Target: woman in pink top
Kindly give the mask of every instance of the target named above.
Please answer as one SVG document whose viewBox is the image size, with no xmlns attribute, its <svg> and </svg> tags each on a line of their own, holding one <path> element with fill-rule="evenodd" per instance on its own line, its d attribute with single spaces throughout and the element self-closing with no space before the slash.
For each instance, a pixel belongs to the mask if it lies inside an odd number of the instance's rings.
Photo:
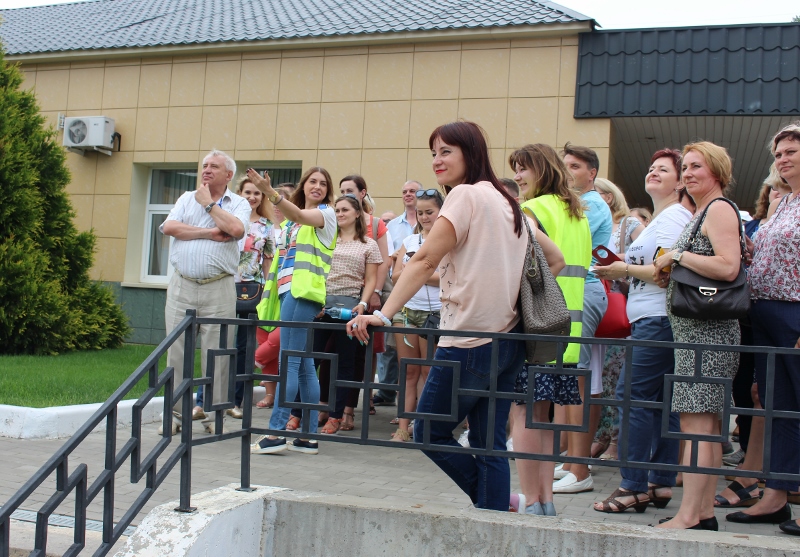
<svg viewBox="0 0 800 557">
<path fill-rule="evenodd" d="M 391 325 L 388 316 L 395 315 L 429 278 L 438 266 L 440 276 L 441 328 L 445 330 L 497 333 L 520 332 L 517 300 L 527 241 L 519 205 L 507 192 L 493 172 L 483 131 L 475 123 L 460 121 L 435 128 L 429 140 L 437 182 L 449 193 L 426 241 L 406 264 L 402 275 L 382 309 L 369 316 L 360 316 L 348 323 L 348 333 L 364 341 L 369 339 L 367 326 Z M 499 398 L 494 401 L 493 429 L 488 431 L 490 396 L 460 395 L 455 408 L 451 408 L 451 393 L 456 389 L 486 391 L 494 384 L 498 392 L 512 393 L 517 375 L 525 358 L 524 343 L 504 336 L 494 346 L 491 338 L 443 335 L 434 359 L 449 363 L 432 366 L 417 408 L 420 413 L 442 415 L 442 420 L 417 419 L 414 428 L 415 442 L 458 448 L 451 431 L 468 416 L 470 446 L 505 451 L 506 430 L 511 398 Z M 425 452 L 469 497 L 477 508 L 507 511 L 510 491 L 510 473 L 507 458 L 430 450 Z M 554 275 L 564 266 L 562 253 L 545 235 L 536 232 Z M 454 366 L 448 362 L 459 362 L 460 382 L 453 382 Z"/>
</svg>

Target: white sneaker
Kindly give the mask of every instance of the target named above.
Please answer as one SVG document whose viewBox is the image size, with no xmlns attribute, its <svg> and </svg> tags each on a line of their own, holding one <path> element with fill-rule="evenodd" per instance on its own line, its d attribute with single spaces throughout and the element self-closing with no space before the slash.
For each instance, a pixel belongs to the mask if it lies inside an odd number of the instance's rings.
<svg viewBox="0 0 800 557">
<path fill-rule="evenodd" d="M 171 431 L 170 435 L 175 435 L 181 431 L 181 416 L 179 413 L 172 411 Z M 163 413 L 162 416 L 162 422 L 159 426 L 157 430 L 158 435 L 164 435 L 163 424 Z"/>
<path fill-rule="evenodd" d="M 567 473 L 567 475 L 553 484 L 552 488 L 554 493 L 579 493 L 593 490 L 593 480 L 591 475 L 587 476 L 587 478 L 579 482 L 573 473 Z"/>
<path fill-rule="evenodd" d="M 469 430 L 465 430 L 459 437 L 458 439 L 458 443 L 463 447 L 468 448 L 470 447 L 468 436 L 469 434 Z"/>
</svg>

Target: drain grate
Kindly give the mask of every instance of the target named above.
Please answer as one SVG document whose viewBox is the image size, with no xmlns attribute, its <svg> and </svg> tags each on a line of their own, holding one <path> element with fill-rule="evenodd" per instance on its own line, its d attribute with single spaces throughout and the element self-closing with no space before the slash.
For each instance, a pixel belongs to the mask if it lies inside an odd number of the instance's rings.
<svg viewBox="0 0 800 557">
<path fill-rule="evenodd" d="M 48 523 L 51 526 L 74 528 L 75 522 L 74 517 L 65 515 L 51 514 Z M 36 523 L 37 517 L 37 513 L 32 511 L 24 510 L 18 510 L 11 514 L 11 519 L 27 522 Z M 102 532 L 102 521 L 86 519 L 86 530 L 91 531 Z M 122 536 L 130 536 L 136 531 L 136 526 L 129 526 L 123 532 Z"/>
</svg>

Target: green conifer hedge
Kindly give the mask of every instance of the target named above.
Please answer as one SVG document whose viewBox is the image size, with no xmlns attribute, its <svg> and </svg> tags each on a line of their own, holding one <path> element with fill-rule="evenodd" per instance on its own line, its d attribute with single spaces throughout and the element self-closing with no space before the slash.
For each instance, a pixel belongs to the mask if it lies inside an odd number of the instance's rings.
<svg viewBox="0 0 800 557">
<path fill-rule="evenodd" d="M 74 350 L 99 349 L 119 346 L 129 332 L 127 318 L 108 287 L 89 279 L 88 271 L 92 265 L 96 239 L 93 232 L 78 232 L 73 223 L 74 212 L 65 189 L 71 178 L 65 164 L 65 151 L 57 142 L 57 133 L 45 123 L 32 92 L 21 90 L 22 76 L 17 66 L 5 62 L 4 51 L 0 50 L 0 354 L 54 354 Z"/>
</svg>

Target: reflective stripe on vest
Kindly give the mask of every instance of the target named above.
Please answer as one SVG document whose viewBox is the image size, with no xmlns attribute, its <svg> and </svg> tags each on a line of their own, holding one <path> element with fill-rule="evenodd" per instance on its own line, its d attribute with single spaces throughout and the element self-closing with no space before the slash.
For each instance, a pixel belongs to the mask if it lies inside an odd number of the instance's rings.
<svg viewBox="0 0 800 557">
<path fill-rule="evenodd" d="M 554 195 L 544 195 L 526 202 L 522 205 L 525 210 L 532 213 L 548 233 L 550 238 L 559 248 L 563 254 L 566 266 L 556 278 L 565 298 L 572 322 L 569 336 L 578 337 L 582 336 L 582 317 L 585 277 L 591 262 L 591 234 L 586 216 L 580 220 L 570 217 L 566 204 Z M 579 363 L 580 344 L 570 343 L 564 355 L 564 363 Z"/>
<path fill-rule="evenodd" d="M 297 299 L 302 298 L 322 305 L 325 301 L 326 295 L 326 281 L 330 270 L 333 252 L 336 242 L 335 235 L 330 247 L 324 246 L 318 237 L 316 228 L 312 226 L 302 225 L 299 230 L 297 235 L 294 265 L 291 282 L 291 295 Z"/>
<path fill-rule="evenodd" d="M 587 275 L 587 269 L 581 266 L 577 265 L 566 265 L 557 276 L 562 277 L 569 277 L 585 279 Z"/>
<path fill-rule="evenodd" d="M 296 247 L 296 253 L 305 253 L 310 255 L 314 257 L 319 257 L 326 265 L 330 266 L 332 261 L 332 256 L 326 253 L 321 249 L 317 247 L 312 245 L 300 244 L 298 240 Z"/>
</svg>

